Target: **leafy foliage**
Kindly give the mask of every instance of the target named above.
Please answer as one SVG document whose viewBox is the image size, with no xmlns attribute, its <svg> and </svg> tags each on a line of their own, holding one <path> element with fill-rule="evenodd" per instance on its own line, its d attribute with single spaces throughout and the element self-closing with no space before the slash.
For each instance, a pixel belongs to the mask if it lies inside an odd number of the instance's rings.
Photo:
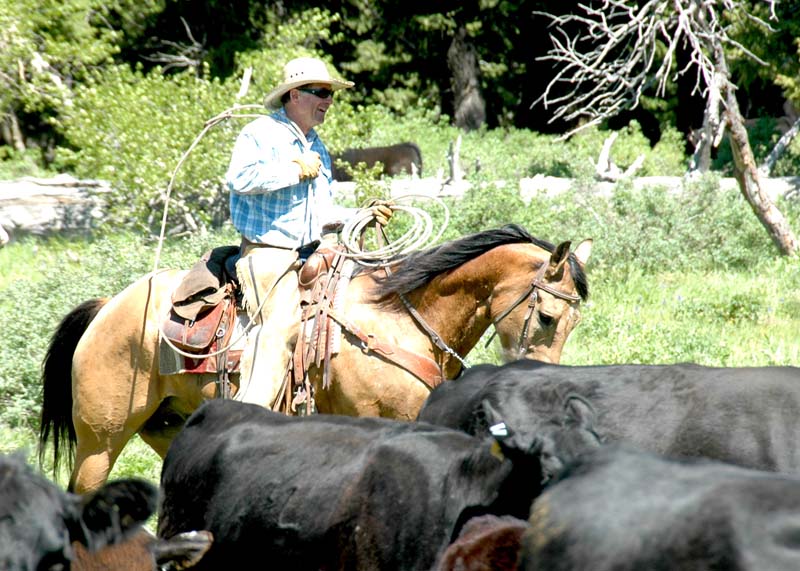
<svg viewBox="0 0 800 571">
<path fill-rule="evenodd" d="M 119 51 L 126 33 L 134 34 L 138 27 L 138 23 L 164 7 L 160 0 L 131 1 L 127 0 L 1 0 L 0 5 L 0 105 L 2 122 L 22 131 L 11 138 L 19 151 L 23 150 L 25 132 L 48 131 L 50 125 L 58 121 L 61 110 L 69 108 L 73 103 L 73 88 L 85 80 L 90 70 L 106 65 Z"/>
<path fill-rule="evenodd" d="M 108 199 L 109 225 L 133 227 L 153 232 L 161 218 L 153 215 L 161 209 L 170 178 L 181 157 L 203 131 L 205 122 L 232 105 L 235 86 L 212 80 L 204 80 L 187 73 L 166 77 L 157 73 L 133 72 L 124 65 L 106 69 L 77 91 L 74 104 L 62 117 L 61 125 L 71 148 L 61 150 L 57 157 L 57 165 L 82 177 L 99 178 L 110 181 L 114 192 Z M 222 178 L 235 134 L 235 127 L 229 122 L 222 122 L 217 129 L 209 131 L 183 165 L 172 189 L 171 200 L 189 205 L 176 212 L 178 218 L 189 210 L 205 223 L 220 217 Z"/>
</svg>

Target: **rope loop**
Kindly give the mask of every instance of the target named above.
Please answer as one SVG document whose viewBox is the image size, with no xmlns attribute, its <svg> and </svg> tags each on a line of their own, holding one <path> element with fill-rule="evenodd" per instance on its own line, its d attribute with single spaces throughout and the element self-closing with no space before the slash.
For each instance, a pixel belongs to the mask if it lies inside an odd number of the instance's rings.
<svg viewBox="0 0 800 571">
<path fill-rule="evenodd" d="M 428 247 L 438 242 L 441 238 L 449 222 L 449 208 L 440 198 L 426 195 L 409 194 L 393 198 L 388 206 L 393 212 L 402 212 L 411 216 L 413 222 L 408 230 L 392 242 L 386 241 L 386 245 L 369 251 L 361 249 L 361 239 L 369 224 L 374 222 L 374 216 L 369 208 L 363 208 L 343 226 L 340 239 L 347 249 L 343 255 L 353 259 L 363 266 L 379 268 L 398 261 L 412 253 Z M 444 220 L 437 233 L 433 234 L 434 226 L 432 218 L 427 210 L 411 204 L 414 200 L 422 198 L 435 202 L 444 212 Z M 376 225 L 376 231 L 382 232 L 383 228 Z"/>
</svg>

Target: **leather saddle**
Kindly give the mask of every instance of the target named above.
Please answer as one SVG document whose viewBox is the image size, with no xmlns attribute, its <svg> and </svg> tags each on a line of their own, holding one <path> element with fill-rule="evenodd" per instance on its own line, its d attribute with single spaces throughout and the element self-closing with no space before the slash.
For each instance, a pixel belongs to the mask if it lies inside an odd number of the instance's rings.
<svg viewBox="0 0 800 571">
<path fill-rule="evenodd" d="M 240 301 L 238 284 L 235 273 L 235 263 L 239 255 L 239 246 L 223 246 L 207 251 L 189 271 L 177 288 L 172 292 L 170 309 L 162 324 L 162 333 L 177 347 L 183 351 L 200 354 L 208 352 L 216 341 L 231 335 Z"/>
<path fill-rule="evenodd" d="M 239 246 L 223 246 L 207 251 L 190 270 L 171 295 L 171 308 L 162 322 L 162 333 L 176 348 L 188 353 L 197 354 L 197 358 L 187 357 L 192 363 L 190 369 L 194 372 L 216 372 L 216 366 L 201 367 L 199 362 L 206 354 L 214 352 L 229 342 L 234 329 L 238 311 L 243 311 L 241 293 L 236 275 L 235 265 L 239 257 Z M 342 246 L 323 246 L 314 252 L 303 265 L 298 275 L 302 306 L 313 303 L 314 291 L 321 291 L 318 282 L 322 279 L 327 285 L 329 273 Z M 236 369 L 228 372 L 236 372 L 241 351 L 237 351 L 234 360 Z"/>
<path fill-rule="evenodd" d="M 344 316 L 337 305 L 347 288 L 354 263 L 345 253 L 345 245 L 325 242 L 309 256 L 298 273 L 301 301 L 301 331 L 286 372 L 282 392 L 272 408 L 294 414 L 298 405 L 306 403 L 306 411 L 313 410 L 313 397 L 308 373 L 312 365 L 321 371 L 323 388 L 329 386 L 329 363 L 343 332 L 358 340 L 364 353 L 371 353 L 408 371 L 432 388 L 445 380 L 441 368 L 430 358 L 412 353 L 392 343 L 384 342 L 371 332 L 363 330 Z M 162 332 L 175 346 L 188 353 L 197 354 L 197 358 L 184 357 L 187 365 L 184 370 L 191 373 L 218 373 L 223 378 L 222 385 L 227 386 L 227 374 L 238 372 L 240 351 L 227 351 L 219 358 L 204 358 L 208 354 L 229 347 L 238 312 L 242 311 L 240 291 L 236 277 L 235 263 L 239 256 L 239 247 L 225 246 L 208 251 L 192 268 L 172 296 L 172 306 L 162 325 Z"/>
</svg>

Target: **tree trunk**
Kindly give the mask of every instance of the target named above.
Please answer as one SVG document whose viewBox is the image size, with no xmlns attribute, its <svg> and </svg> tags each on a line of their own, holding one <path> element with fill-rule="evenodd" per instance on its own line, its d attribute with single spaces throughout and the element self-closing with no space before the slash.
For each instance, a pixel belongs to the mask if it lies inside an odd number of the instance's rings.
<svg viewBox="0 0 800 571">
<path fill-rule="evenodd" d="M 689 171 L 708 172 L 711 167 L 711 150 L 719 144 L 719 135 L 721 127 L 720 109 L 721 105 L 721 91 L 728 78 L 717 71 L 713 76 L 709 89 L 703 121 L 703 126 L 696 134 L 695 148 L 690 163 Z"/>
<path fill-rule="evenodd" d="M 776 246 L 785 255 L 793 255 L 797 253 L 800 246 L 785 218 L 761 187 L 759 174 L 749 140 L 737 102 L 734 90 L 730 84 L 726 88 L 726 96 L 728 120 L 729 136 L 734 162 L 734 175 L 743 194 L 761 223 L 765 227 Z"/>
<path fill-rule="evenodd" d="M 6 114 L 4 118 L 0 122 L 0 140 L 4 141 L 8 145 L 20 152 L 25 151 L 26 147 L 16 114 L 12 111 Z"/>
<path fill-rule="evenodd" d="M 466 38 L 466 29 L 461 25 L 454 36 L 447 53 L 448 66 L 451 73 L 451 83 L 454 99 L 454 124 L 458 127 L 465 130 L 476 130 L 486 122 L 486 106 L 481 92 L 479 83 L 480 73 L 476 51 L 474 47 Z"/>
</svg>

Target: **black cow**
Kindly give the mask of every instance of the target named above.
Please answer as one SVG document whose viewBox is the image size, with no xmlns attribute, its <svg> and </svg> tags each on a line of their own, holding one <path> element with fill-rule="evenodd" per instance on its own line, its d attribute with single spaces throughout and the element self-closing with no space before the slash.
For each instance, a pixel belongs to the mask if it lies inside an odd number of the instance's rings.
<svg viewBox="0 0 800 571">
<path fill-rule="evenodd" d="M 550 486 L 534 503 L 530 518 L 530 527 L 523 536 L 520 569 L 527 571 L 555 571 L 722 570 L 795 571 L 800 568 L 800 478 L 753 470 L 704 459 L 672 460 L 649 453 L 609 445 L 586 453 L 561 473 L 560 481 Z"/>
<path fill-rule="evenodd" d="M 94 549 L 122 541 L 140 527 L 156 509 L 157 489 L 146 481 L 131 479 L 109 482 L 96 492 L 84 497 L 66 493 L 27 465 L 21 452 L 10 455 L 0 455 L 0 569 L 7 571 L 44 571 L 50 569 L 69 569 L 74 553 L 71 543 L 75 541 Z"/>
<path fill-rule="evenodd" d="M 377 418 L 361 418 L 319 414 L 308 417 L 290 417 L 259 406 L 215 399 L 202 405 L 191 417 L 171 445 L 163 465 L 161 481 L 163 498 L 159 513 L 158 536 L 166 538 L 191 529 L 211 530 L 215 541 L 197 569 L 245 568 L 251 560 L 276 569 L 429 569 L 468 519 L 483 514 L 512 515 L 526 520 L 532 500 L 541 490 L 543 476 L 542 455 L 554 452 L 549 435 L 526 439 L 488 413 L 495 437 L 478 438 L 445 427 Z M 568 437 L 559 439 L 563 446 L 573 440 Z"/>
<path fill-rule="evenodd" d="M 535 432 L 561 410 L 565 399 L 576 394 L 591 403 L 595 412 L 593 427 L 606 442 L 624 441 L 643 449 L 672 456 L 705 457 L 763 470 L 800 473 L 800 367 L 774 367 L 713 368 L 691 364 L 566 366 L 522 360 L 500 366 L 484 365 L 467 370 L 463 376 L 436 388 L 421 409 L 418 419 L 461 429 L 473 434 L 484 434 L 487 429 L 482 402 L 487 401 L 505 421 L 521 430 Z"/>
<path fill-rule="evenodd" d="M 343 161 L 353 167 L 361 163 L 365 163 L 367 167 L 372 168 L 379 161 L 383 166 L 382 175 L 393 176 L 403 173 L 421 176 L 422 170 L 422 162 L 421 151 L 415 143 L 407 142 L 398 144 L 386 146 L 353 149 L 349 149 L 338 155 L 332 156 L 333 168 L 333 178 L 338 181 L 350 181 L 352 178 L 346 168 L 337 167 L 337 161 Z"/>
</svg>

